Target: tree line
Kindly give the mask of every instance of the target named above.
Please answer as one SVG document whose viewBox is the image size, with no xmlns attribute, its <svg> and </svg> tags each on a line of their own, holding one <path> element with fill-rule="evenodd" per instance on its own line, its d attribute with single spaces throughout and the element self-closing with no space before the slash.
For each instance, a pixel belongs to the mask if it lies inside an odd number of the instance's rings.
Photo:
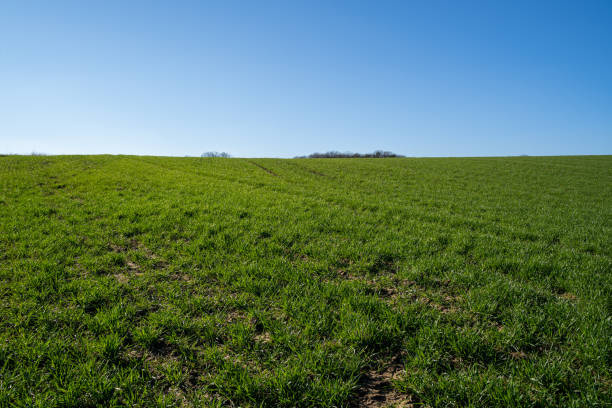
<svg viewBox="0 0 612 408">
<path fill-rule="evenodd" d="M 330 151 L 323 153 L 313 153 L 307 156 L 298 156 L 294 158 L 381 158 L 406 157 L 389 151 L 377 150 L 371 153 L 364 153 L 366 154 L 348 152 Z"/>
<path fill-rule="evenodd" d="M 323 153 L 316 152 L 306 156 L 297 156 L 294 158 L 389 158 L 406 157 L 389 151 L 377 150 L 373 152 L 361 154 L 361 153 L 330 151 Z M 221 152 L 210 151 L 201 154 L 201 157 L 206 158 L 210 157 L 231 158 L 230 154 L 226 152 Z"/>
</svg>

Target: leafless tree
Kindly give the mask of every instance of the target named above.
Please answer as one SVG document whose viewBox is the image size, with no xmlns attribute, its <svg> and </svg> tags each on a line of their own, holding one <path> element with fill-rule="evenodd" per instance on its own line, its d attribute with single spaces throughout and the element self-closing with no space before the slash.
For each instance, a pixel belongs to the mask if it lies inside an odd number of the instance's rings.
<svg viewBox="0 0 612 408">
<path fill-rule="evenodd" d="M 209 151 L 211 152 L 206 152 L 201 155 L 202 158 L 218 157 L 221 158 L 230 158 L 231 156 L 229 153 L 225 152 L 221 152 Z"/>
</svg>

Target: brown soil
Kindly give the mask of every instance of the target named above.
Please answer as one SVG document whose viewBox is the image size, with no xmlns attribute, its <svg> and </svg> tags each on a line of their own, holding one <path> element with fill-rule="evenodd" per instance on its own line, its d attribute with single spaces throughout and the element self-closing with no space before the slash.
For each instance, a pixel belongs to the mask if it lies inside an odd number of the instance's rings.
<svg viewBox="0 0 612 408">
<path fill-rule="evenodd" d="M 415 402 L 411 396 L 399 393 L 392 388 L 392 380 L 402 372 L 404 368 L 402 363 L 400 357 L 395 357 L 382 371 L 374 369 L 366 373 L 363 377 L 360 383 L 360 388 L 356 398 L 353 402 L 352 407 L 391 407 L 404 408 L 413 407 Z"/>
</svg>

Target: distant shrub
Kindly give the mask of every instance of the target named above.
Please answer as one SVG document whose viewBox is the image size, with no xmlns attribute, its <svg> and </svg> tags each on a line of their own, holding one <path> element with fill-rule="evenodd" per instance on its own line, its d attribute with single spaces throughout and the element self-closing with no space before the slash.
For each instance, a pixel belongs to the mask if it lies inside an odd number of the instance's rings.
<svg viewBox="0 0 612 408">
<path fill-rule="evenodd" d="M 406 156 L 401 155 L 388 151 L 377 150 L 372 153 L 366 153 L 364 154 L 348 152 L 330 151 L 323 153 L 313 153 L 307 156 L 299 156 L 295 158 L 383 158 L 402 157 Z"/>
<path fill-rule="evenodd" d="M 211 152 L 206 152 L 201 155 L 202 158 L 218 157 L 223 158 L 230 158 L 231 156 L 229 153 L 225 152 L 221 152 L 209 151 Z"/>
</svg>

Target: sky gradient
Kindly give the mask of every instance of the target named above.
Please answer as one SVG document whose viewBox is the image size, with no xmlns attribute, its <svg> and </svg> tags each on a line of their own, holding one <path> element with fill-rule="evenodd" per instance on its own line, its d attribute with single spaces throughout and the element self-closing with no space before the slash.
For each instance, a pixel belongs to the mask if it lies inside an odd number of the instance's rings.
<svg viewBox="0 0 612 408">
<path fill-rule="evenodd" d="M 367 152 L 380 148 L 411 156 L 471 156 L 612 154 L 612 1 L 482 1 L 261 2 L 147 1 L 57 1 L 8 1 L 0 3 L 0 153 L 93 154 L 97 153 L 196 156 L 206 151 L 226 151 L 238 157 L 290 157 L 328 150 Z"/>
</svg>

